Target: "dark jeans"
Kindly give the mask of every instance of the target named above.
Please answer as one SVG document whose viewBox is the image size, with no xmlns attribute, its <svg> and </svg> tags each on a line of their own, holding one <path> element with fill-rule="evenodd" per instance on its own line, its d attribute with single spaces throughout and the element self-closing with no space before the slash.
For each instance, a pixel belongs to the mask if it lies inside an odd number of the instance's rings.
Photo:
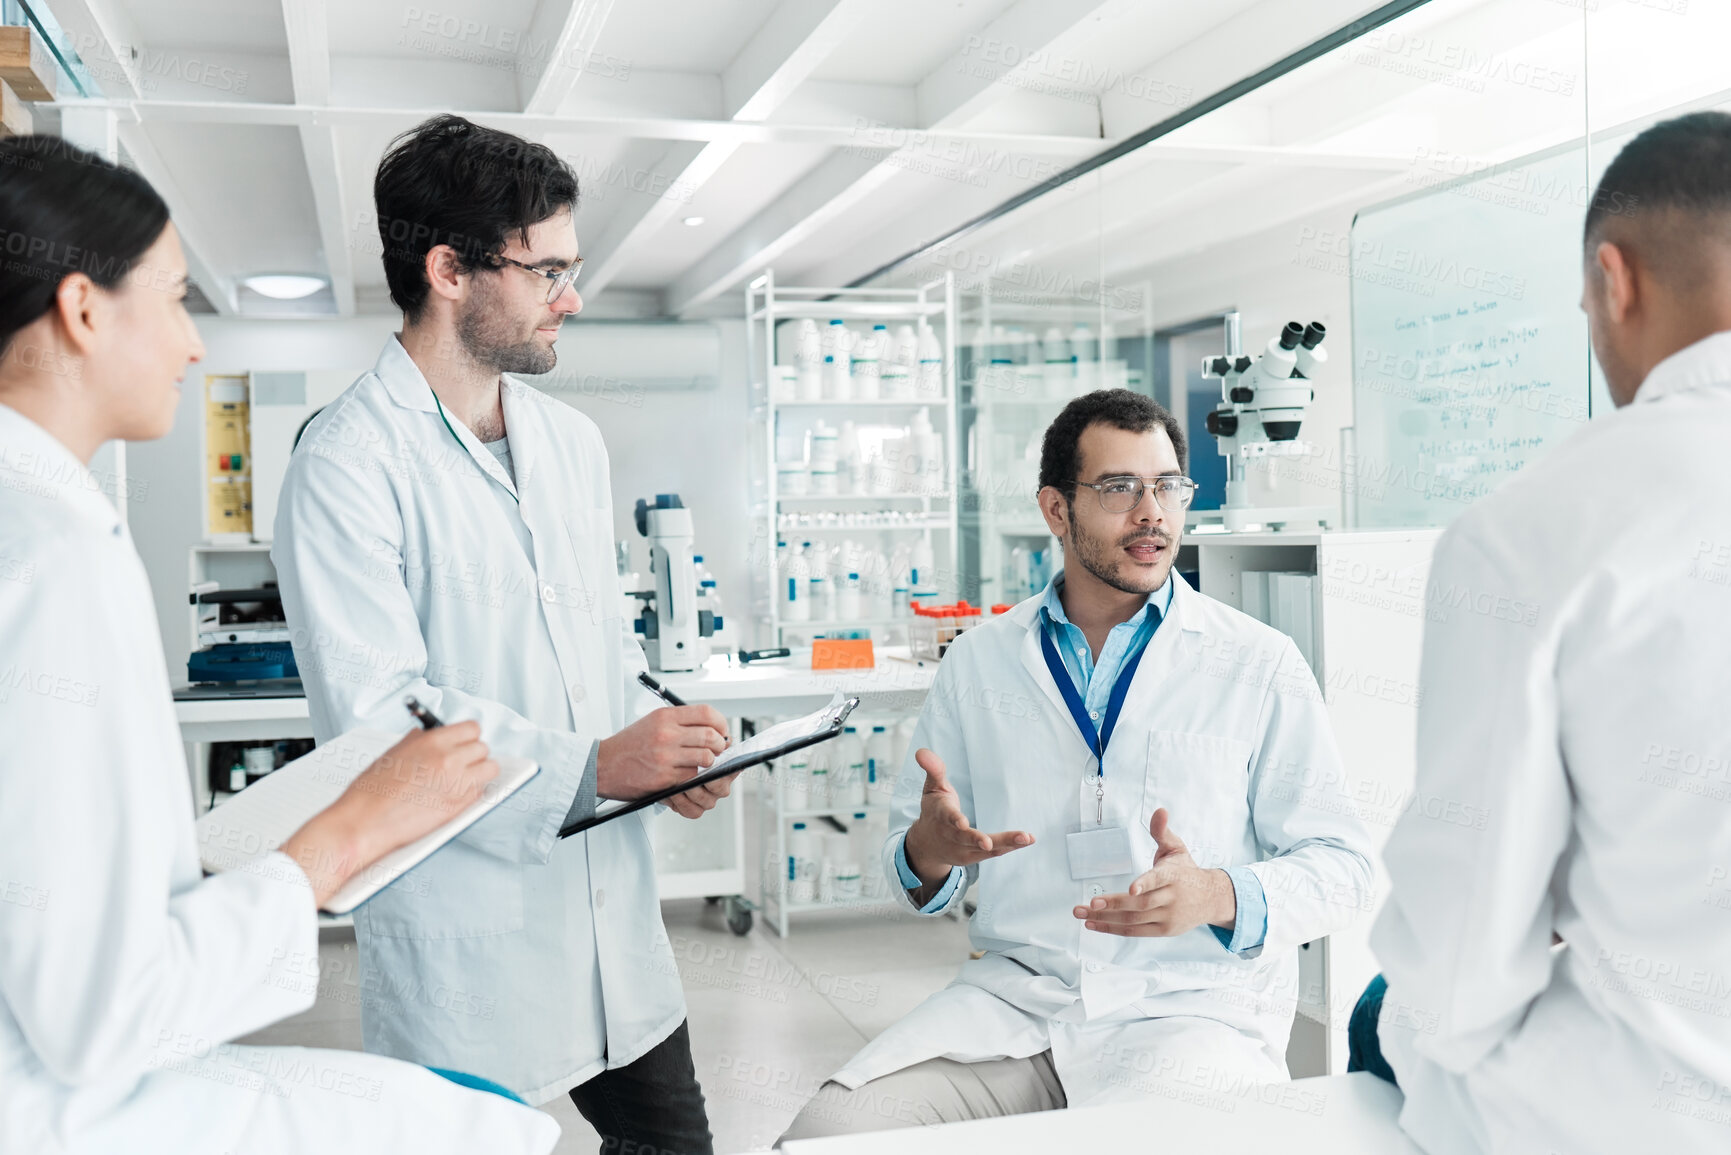
<svg viewBox="0 0 1731 1155">
<path fill-rule="evenodd" d="M 627 1066 L 606 1071 L 569 1091 L 578 1110 L 602 1137 L 601 1155 L 714 1155 L 702 1091 L 696 1079 L 687 1023 L 683 1022 L 668 1038 Z"/>
<path fill-rule="evenodd" d="M 1392 1084 L 1398 1085 L 1394 1072 L 1383 1057 L 1378 1032 L 1378 1025 L 1387 988 L 1385 978 L 1380 974 L 1372 979 L 1358 1001 L 1350 1017 L 1348 1034 L 1349 1050 L 1348 1072 L 1367 1071 Z"/>
</svg>

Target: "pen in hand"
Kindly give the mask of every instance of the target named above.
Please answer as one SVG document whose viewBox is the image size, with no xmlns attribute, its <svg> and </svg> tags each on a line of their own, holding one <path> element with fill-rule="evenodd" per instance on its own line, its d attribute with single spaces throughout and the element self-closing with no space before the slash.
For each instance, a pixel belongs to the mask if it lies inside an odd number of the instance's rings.
<svg viewBox="0 0 1731 1155">
<path fill-rule="evenodd" d="M 646 672 L 640 672 L 637 677 L 638 682 L 669 705 L 679 707 L 687 705 L 685 701 L 649 676 Z"/>
<path fill-rule="evenodd" d="M 420 704 L 414 696 L 407 696 L 404 701 L 405 707 L 425 731 L 442 726 L 442 722 L 426 708 Z"/>
</svg>

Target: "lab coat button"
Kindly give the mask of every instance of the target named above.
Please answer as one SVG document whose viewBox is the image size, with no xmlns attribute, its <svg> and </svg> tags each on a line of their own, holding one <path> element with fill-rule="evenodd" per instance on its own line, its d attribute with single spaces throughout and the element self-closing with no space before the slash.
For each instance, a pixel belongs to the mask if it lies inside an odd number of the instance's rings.
<svg viewBox="0 0 1731 1155">
<path fill-rule="evenodd" d="M 1090 711 L 1090 719 L 1098 720 L 1100 716 L 1099 711 Z"/>
<path fill-rule="evenodd" d="M 549 602 L 555 601 L 556 597 L 556 592 L 553 584 L 547 584 L 542 587 L 541 592 L 544 601 Z"/>
<path fill-rule="evenodd" d="M 583 684 L 578 682 L 574 682 L 569 685 L 568 689 L 569 697 L 573 703 L 582 703 L 586 698 L 586 690 Z"/>
<path fill-rule="evenodd" d="M 1098 897 L 1104 895 L 1104 888 L 1102 884 L 1094 883 L 1089 885 L 1088 892 L 1090 897 Z"/>
<path fill-rule="evenodd" d="M 594 906 L 599 909 L 605 905 L 605 892 L 603 888 L 597 888 L 594 893 Z"/>
<path fill-rule="evenodd" d="M 1101 969 L 1101 964 L 1097 962 L 1088 962 L 1086 968 L 1089 973 L 1098 973 Z"/>
</svg>

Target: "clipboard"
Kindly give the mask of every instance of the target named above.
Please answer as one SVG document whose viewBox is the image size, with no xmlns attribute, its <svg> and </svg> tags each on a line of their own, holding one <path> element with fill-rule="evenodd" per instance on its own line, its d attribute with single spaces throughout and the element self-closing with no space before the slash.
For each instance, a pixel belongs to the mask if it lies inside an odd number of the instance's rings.
<svg viewBox="0 0 1731 1155">
<path fill-rule="evenodd" d="M 838 694 L 827 706 L 807 716 L 778 723 L 731 747 L 720 755 L 712 766 L 696 777 L 596 814 L 561 829 L 558 836 L 565 838 L 594 828 L 614 819 L 643 809 L 694 788 L 735 774 L 788 753 L 835 738 L 842 733 L 846 719 L 859 704 L 858 697 L 843 698 Z"/>
<path fill-rule="evenodd" d="M 202 817 L 195 825 L 202 867 L 211 874 L 244 868 L 282 844 L 307 821 L 337 800 L 355 778 L 403 737 L 399 734 L 363 729 L 346 733 L 267 776 Z M 389 853 L 355 875 L 321 907 L 329 914 L 347 914 L 413 868 L 507 799 L 538 773 L 538 763 L 525 758 L 499 757 L 500 772 L 473 804 L 428 834 Z"/>
</svg>

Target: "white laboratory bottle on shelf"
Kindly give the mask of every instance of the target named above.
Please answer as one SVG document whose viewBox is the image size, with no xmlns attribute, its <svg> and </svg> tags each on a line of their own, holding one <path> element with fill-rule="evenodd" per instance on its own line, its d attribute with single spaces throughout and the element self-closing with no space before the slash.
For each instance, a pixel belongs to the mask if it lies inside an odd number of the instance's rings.
<svg viewBox="0 0 1731 1155">
<path fill-rule="evenodd" d="M 912 590 L 905 582 L 897 582 L 892 586 L 891 605 L 891 617 L 900 619 L 911 617 Z"/>
<path fill-rule="evenodd" d="M 937 579 L 933 549 L 927 536 L 921 535 L 914 543 L 909 553 L 909 566 L 910 588 L 934 585 Z"/>
<path fill-rule="evenodd" d="M 852 340 L 844 322 L 839 319 L 833 319 L 826 328 L 824 344 L 824 400 L 843 401 L 852 399 L 851 368 Z"/>
<path fill-rule="evenodd" d="M 833 806 L 831 790 L 833 759 L 833 743 L 819 743 L 808 748 L 811 752 L 808 767 L 808 783 L 807 806 L 813 810 L 825 810 Z"/>
<path fill-rule="evenodd" d="M 810 464 L 813 470 L 835 471 L 838 458 L 838 431 L 819 419 L 812 429 L 810 443 Z"/>
<path fill-rule="evenodd" d="M 812 550 L 808 548 L 808 562 L 809 570 L 808 587 L 810 595 L 810 621 L 832 621 L 835 617 L 834 586 L 829 551 L 822 547 Z"/>
<path fill-rule="evenodd" d="M 864 806 L 867 802 L 867 762 L 864 739 L 860 735 L 857 727 L 847 726 L 839 742 L 838 759 L 844 768 L 839 782 L 844 785 L 835 791 L 834 804 L 838 806 Z"/>
<path fill-rule="evenodd" d="M 853 421 L 843 421 L 835 445 L 835 470 L 837 493 L 845 495 L 865 492 L 861 466 L 861 444 L 857 427 Z"/>
<path fill-rule="evenodd" d="M 881 887 L 875 888 L 868 880 L 874 877 L 873 867 L 878 862 L 882 841 L 876 838 L 876 823 L 869 811 L 859 811 L 850 815 L 848 820 L 849 860 L 861 867 L 860 897 L 882 898 Z"/>
<path fill-rule="evenodd" d="M 790 551 L 786 568 L 784 618 L 790 622 L 807 621 L 811 619 L 809 580 L 810 573 L 806 547 L 810 544 L 806 543 Z"/>
<path fill-rule="evenodd" d="M 942 347 L 932 326 L 921 322 L 917 345 L 917 368 L 915 378 L 916 393 L 922 399 L 930 400 L 941 399 L 944 394 L 944 379 Z"/>
<path fill-rule="evenodd" d="M 815 321 L 811 319 L 803 319 L 798 324 L 795 346 L 796 388 L 797 399 L 801 401 L 815 401 L 821 399 L 823 390 L 822 376 L 823 356 L 822 339 Z"/>
<path fill-rule="evenodd" d="M 794 811 L 807 809 L 810 801 L 810 747 L 794 751 L 776 762 L 777 773 L 783 776 L 782 796 L 785 808 Z"/>
<path fill-rule="evenodd" d="M 850 831 L 847 835 L 837 834 L 836 852 L 838 856 L 834 869 L 834 901 L 845 903 L 859 901 L 862 896 L 862 884 L 863 864 L 858 852 L 859 842 Z M 859 824 L 863 826 L 864 813 Z"/>
<path fill-rule="evenodd" d="M 867 761 L 866 769 L 867 787 L 867 802 L 871 805 L 887 805 L 891 800 L 894 782 L 899 768 L 893 762 L 893 743 L 886 725 L 873 725 L 866 743 Z"/>
<path fill-rule="evenodd" d="M 868 401 L 878 400 L 880 396 L 881 362 L 888 339 L 887 326 L 881 323 L 873 326 L 871 331 L 859 337 L 852 353 L 851 367 L 852 379 L 852 395 L 855 400 Z"/>
<path fill-rule="evenodd" d="M 794 903 L 806 903 L 812 901 L 817 864 L 817 834 L 811 830 L 806 822 L 796 821 L 792 823 L 787 843 L 787 858 L 785 872 L 788 900 Z"/>
<path fill-rule="evenodd" d="M 926 496 L 939 496 L 945 491 L 944 476 L 943 445 L 942 438 L 932 426 L 929 409 L 923 407 L 915 413 L 911 430 L 913 459 L 916 467 L 914 492 Z"/>
<path fill-rule="evenodd" d="M 853 622 L 862 619 L 862 607 L 860 575 L 855 571 L 848 571 L 842 579 L 837 589 L 836 605 L 837 609 L 836 618 L 843 622 Z"/>
<path fill-rule="evenodd" d="M 880 388 L 881 397 L 891 400 L 907 400 L 915 397 L 916 385 L 915 380 L 919 359 L 919 341 L 912 326 L 904 324 L 897 328 L 892 346 L 893 354 L 882 362 L 883 379 Z"/>
</svg>

